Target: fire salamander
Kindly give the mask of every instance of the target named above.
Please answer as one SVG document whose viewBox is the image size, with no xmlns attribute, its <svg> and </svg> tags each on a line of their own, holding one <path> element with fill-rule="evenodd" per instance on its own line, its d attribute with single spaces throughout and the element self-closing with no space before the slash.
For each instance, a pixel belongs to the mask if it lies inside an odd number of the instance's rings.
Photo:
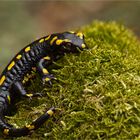
<svg viewBox="0 0 140 140">
<path fill-rule="evenodd" d="M 65 55 L 65 53 L 77 53 L 86 48 L 87 47 L 84 40 L 84 36 L 82 33 L 78 32 L 78 33 L 70 31 L 70 32 L 57 33 L 43 37 L 35 41 L 28 45 L 19 52 L 11 61 L 2 73 L 0 77 L 0 130 L 4 136 L 17 137 L 28 135 L 30 132 L 38 128 L 55 113 L 56 109 L 55 106 L 51 108 L 38 118 L 30 124 L 25 126 L 21 128 L 16 128 L 6 122 L 4 119 L 5 116 L 8 115 L 10 109 L 9 108 L 15 103 L 14 101 L 18 96 L 23 97 L 32 97 L 37 95 L 35 94 L 31 94 L 26 92 L 24 85 L 25 79 L 24 81 L 25 75 L 26 75 L 30 76 L 30 72 L 35 68 L 36 68 L 36 70 L 41 76 L 43 82 L 49 82 L 51 85 L 51 80 L 56 78 L 51 74 L 49 74 L 48 70 L 45 68 L 47 67 L 55 61 Z"/>
</svg>

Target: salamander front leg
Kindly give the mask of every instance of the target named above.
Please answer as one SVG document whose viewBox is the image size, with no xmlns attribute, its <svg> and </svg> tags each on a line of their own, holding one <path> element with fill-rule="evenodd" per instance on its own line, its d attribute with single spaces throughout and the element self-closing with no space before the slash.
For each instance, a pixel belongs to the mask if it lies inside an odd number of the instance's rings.
<svg viewBox="0 0 140 140">
<path fill-rule="evenodd" d="M 48 66 L 51 62 L 52 64 L 51 58 L 49 56 L 45 56 L 47 57 L 42 58 L 39 62 L 37 66 L 37 71 L 38 69 L 39 74 L 41 74 L 42 80 L 44 85 L 46 81 L 47 82 L 51 85 L 52 85 L 51 79 L 52 80 L 53 79 L 57 79 L 52 75 L 54 74 L 49 74 L 48 70 L 44 67 Z"/>
</svg>

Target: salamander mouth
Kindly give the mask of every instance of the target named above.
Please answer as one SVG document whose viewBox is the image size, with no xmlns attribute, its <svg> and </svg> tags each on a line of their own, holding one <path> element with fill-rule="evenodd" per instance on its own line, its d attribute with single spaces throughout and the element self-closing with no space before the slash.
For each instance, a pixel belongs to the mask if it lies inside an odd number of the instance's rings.
<svg viewBox="0 0 140 140">
<path fill-rule="evenodd" d="M 76 47 L 74 46 L 68 47 L 64 45 L 63 46 L 64 50 L 62 50 L 66 53 L 78 53 L 82 50 L 78 47 Z"/>
</svg>

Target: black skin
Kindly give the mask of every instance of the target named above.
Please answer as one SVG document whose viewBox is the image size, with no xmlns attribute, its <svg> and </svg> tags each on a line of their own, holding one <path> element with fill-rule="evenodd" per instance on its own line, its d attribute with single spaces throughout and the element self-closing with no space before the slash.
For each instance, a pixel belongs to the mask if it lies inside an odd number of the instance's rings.
<svg viewBox="0 0 140 140">
<path fill-rule="evenodd" d="M 62 33 L 58 33 L 43 37 L 35 41 L 24 48 L 14 57 L 2 73 L 0 79 L 0 129 L 4 135 L 12 137 L 18 137 L 27 135 L 32 131 L 38 128 L 47 120 L 51 117 L 56 110 L 57 109 L 53 107 L 51 108 L 37 119 L 30 124 L 31 125 L 27 125 L 22 128 L 14 128 L 13 126 L 4 121 L 4 116 L 7 115 L 9 109 L 11 105 L 13 105 L 15 99 L 19 96 L 24 97 L 28 97 L 30 98 L 37 95 L 36 93 L 32 94 L 28 94 L 25 89 L 24 86 L 23 81 L 25 76 L 29 73 L 29 76 L 33 68 L 36 68 L 36 71 L 41 75 L 43 83 L 48 82 L 51 84 L 51 80 L 56 78 L 51 74 L 49 74 L 46 68 L 47 67 L 52 64 L 52 62 L 56 61 L 66 54 L 67 53 L 78 53 L 87 47 L 84 41 L 84 37 L 82 33 L 66 32 Z"/>
</svg>

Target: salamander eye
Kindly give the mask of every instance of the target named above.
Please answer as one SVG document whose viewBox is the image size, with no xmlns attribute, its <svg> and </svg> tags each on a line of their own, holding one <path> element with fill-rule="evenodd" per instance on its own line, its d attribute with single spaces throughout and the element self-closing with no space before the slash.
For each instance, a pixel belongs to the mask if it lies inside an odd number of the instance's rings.
<svg viewBox="0 0 140 140">
<path fill-rule="evenodd" d="M 71 47 L 71 43 L 69 41 L 66 45 L 67 47 Z"/>
</svg>

